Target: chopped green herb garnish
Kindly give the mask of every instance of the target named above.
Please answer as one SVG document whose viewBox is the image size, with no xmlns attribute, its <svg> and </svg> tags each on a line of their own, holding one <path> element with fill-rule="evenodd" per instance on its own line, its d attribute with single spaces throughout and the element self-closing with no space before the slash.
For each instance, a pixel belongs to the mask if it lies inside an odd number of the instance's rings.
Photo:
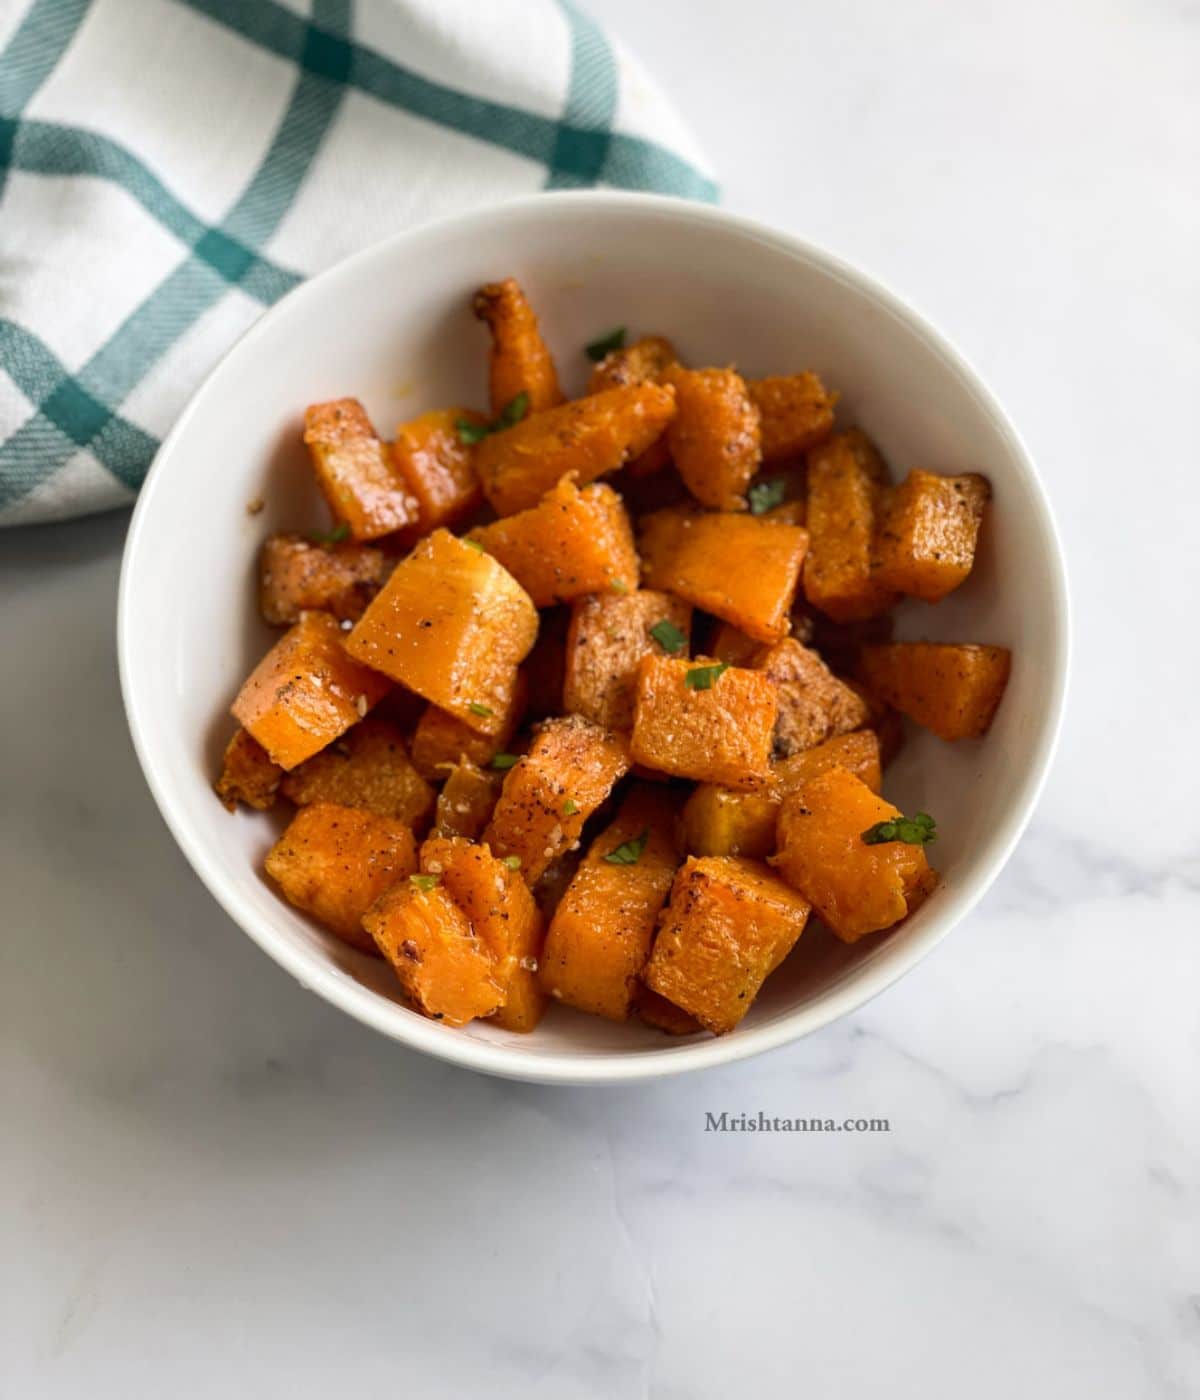
<svg viewBox="0 0 1200 1400">
<path fill-rule="evenodd" d="M 522 391 L 515 396 L 504 408 L 493 426 L 493 431 L 514 425 L 526 417 L 529 410 L 530 400 L 528 392 Z"/>
<path fill-rule="evenodd" d="M 615 593 L 622 594 L 628 594 L 629 590 L 628 584 L 622 579 L 614 577 L 610 579 L 610 587 Z"/>
<path fill-rule="evenodd" d="M 462 542 L 466 545 L 480 553 L 485 553 L 484 545 L 479 541 L 470 537 L 462 537 Z"/>
<path fill-rule="evenodd" d="M 433 874 L 412 874 L 409 878 L 413 886 L 422 891 L 428 891 L 437 886 L 440 882 L 440 876 Z"/>
<path fill-rule="evenodd" d="M 455 423 L 455 429 L 460 441 L 465 444 L 471 445 L 479 443 L 494 430 L 491 424 L 479 423 L 460 417 Z"/>
<path fill-rule="evenodd" d="M 494 711 L 487 706 L 478 702 L 471 702 L 468 706 L 469 711 L 475 715 L 489 718 L 494 716 Z"/>
<path fill-rule="evenodd" d="M 786 484 L 784 478 L 780 477 L 758 483 L 751 487 L 748 493 L 749 510 L 752 515 L 758 516 L 782 504 L 785 498 Z"/>
<path fill-rule="evenodd" d="M 693 690 L 707 690 L 711 688 L 723 672 L 729 668 L 728 663 L 717 663 L 712 665 L 693 667 L 687 671 L 684 678 L 686 687 Z"/>
<path fill-rule="evenodd" d="M 521 867 L 521 857 L 516 855 L 511 855 L 503 858 L 503 864 L 509 869 L 515 871 Z"/>
<path fill-rule="evenodd" d="M 455 429 L 460 441 L 469 445 L 477 444 L 489 435 L 514 425 L 527 416 L 530 402 L 528 392 L 522 391 L 506 404 L 496 419 L 490 422 L 478 422 L 464 418 L 456 419 Z"/>
<path fill-rule="evenodd" d="M 309 538 L 313 543 L 327 547 L 344 541 L 350 534 L 350 525 L 344 521 L 334 526 L 330 531 L 326 532 L 315 531 L 310 534 Z"/>
<path fill-rule="evenodd" d="M 673 654 L 681 650 L 686 644 L 687 638 L 684 632 L 668 619 L 662 619 L 649 629 L 650 636 L 667 652 Z"/>
<path fill-rule="evenodd" d="M 637 863 L 644 851 L 649 837 L 648 828 L 637 837 L 621 844 L 603 857 L 606 862 L 619 865 L 631 865 Z"/>
<path fill-rule="evenodd" d="M 518 755 L 507 753 L 499 753 L 494 755 L 490 762 L 490 767 L 496 770 L 506 770 L 512 768 L 518 761 Z"/>
<path fill-rule="evenodd" d="M 567 798 L 564 802 L 562 808 L 562 813 L 568 816 L 576 814 L 581 810 L 579 806 L 572 798 Z"/>
<path fill-rule="evenodd" d="M 888 843 L 897 841 L 917 845 L 924 845 L 936 839 L 936 821 L 927 813 L 920 812 L 911 818 L 900 816 L 876 824 L 861 834 L 862 841 L 869 845 Z"/>
<path fill-rule="evenodd" d="M 626 338 L 626 328 L 622 326 L 616 328 L 592 341 L 585 346 L 585 352 L 588 358 L 594 362 L 602 361 L 612 351 L 624 347 Z"/>
</svg>

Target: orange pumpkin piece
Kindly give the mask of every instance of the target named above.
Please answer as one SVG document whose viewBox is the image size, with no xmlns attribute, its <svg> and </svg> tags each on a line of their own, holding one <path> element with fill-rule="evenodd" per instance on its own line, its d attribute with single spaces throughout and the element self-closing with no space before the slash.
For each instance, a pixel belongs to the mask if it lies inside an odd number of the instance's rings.
<svg viewBox="0 0 1200 1400">
<path fill-rule="evenodd" d="M 696 1034 L 702 1031 L 703 1027 L 697 1019 L 640 982 L 635 991 L 634 1012 L 642 1022 L 667 1034 L 677 1036 Z"/>
<path fill-rule="evenodd" d="M 509 515 L 532 507 L 565 476 L 573 474 L 581 486 L 617 469 L 642 453 L 660 436 L 675 413 L 675 391 L 669 386 L 645 383 L 605 391 L 540 412 L 485 438 L 477 448 L 476 463 L 486 497 L 499 515 Z"/>
<path fill-rule="evenodd" d="M 854 732 L 836 736 L 814 747 L 778 761 L 773 770 L 773 789 L 781 798 L 799 790 L 814 778 L 835 767 L 844 767 L 876 794 L 881 790 L 882 781 L 880 740 L 872 729 L 862 729 Z"/>
<path fill-rule="evenodd" d="M 662 789 L 635 786 L 622 804 L 616 820 L 595 839 L 556 910 L 548 930 L 539 970 L 540 983 L 549 995 L 579 1009 L 614 1020 L 626 1020 L 630 1014 L 639 975 L 649 955 L 658 915 L 668 894 L 679 861 L 674 834 L 675 804 L 670 794 Z M 640 847 L 634 860 L 619 864 L 608 858 L 615 852 L 629 853 Z"/>
<path fill-rule="evenodd" d="M 259 558 L 259 586 L 260 608 L 263 618 L 271 625 L 293 625 L 304 611 L 324 611 L 341 620 L 356 620 L 382 584 L 386 566 L 386 556 L 376 548 L 351 544 L 327 547 L 294 533 L 271 535 L 264 543 Z"/>
<path fill-rule="evenodd" d="M 579 488 L 565 477 L 533 507 L 474 530 L 469 536 L 503 565 L 541 608 L 609 589 L 628 590 L 637 587 L 639 566 L 629 519 L 620 496 L 603 482 Z"/>
<path fill-rule="evenodd" d="M 674 346 L 667 338 L 659 336 L 646 336 L 629 345 L 614 349 L 594 366 L 589 379 L 587 393 L 592 394 L 633 384 L 661 381 L 667 370 L 679 363 Z"/>
<path fill-rule="evenodd" d="M 537 964 L 544 935 L 544 920 L 521 876 L 486 847 L 462 838 L 436 838 L 427 840 L 420 850 L 421 871 L 438 877 L 490 953 L 493 963 L 492 977 L 504 992 L 504 1003 L 495 1015 L 498 1024 L 523 1033 L 534 1030 L 547 1000 L 536 983 Z"/>
<path fill-rule="evenodd" d="M 872 730 L 862 730 L 836 737 L 773 765 L 767 789 L 761 792 L 745 791 L 710 783 L 697 784 L 682 810 L 681 827 L 686 852 L 699 856 L 736 855 L 765 859 L 776 850 L 776 829 L 778 813 L 785 796 L 834 766 L 846 767 L 877 793 L 881 785 L 880 744 Z"/>
<path fill-rule="evenodd" d="M 587 818 L 597 809 L 630 765 L 627 740 L 576 715 L 546 721 L 538 727 L 530 751 L 508 770 L 501 794 L 483 839 L 499 857 L 518 856 L 523 877 L 532 886 L 555 859 L 577 843 Z"/>
<path fill-rule="evenodd" d="M 638 663 L 644 655 L 666 655 L 662 642 L 650 632 L 658 626 L 668 641 L 673 640 L 672 627 L 683 637 L 676 653 L 688 654 L 692 609 L 688 604 L 666 593 L 643 589 L 623 595 L 598 594 L 578 600 L 573 610 L 567 640 L 563 707 L 609 729 L 630 730 L 633 724 Z"/>
<path fill-rule="evenodd" d="M 441 781 L 462 756 L 482 767 L 506 747 L 524 717 L 527 701 L 528 683 L 524 673 L 518 672 L 509 707 L 504 713 L 503 727 L 496 734 L 482 734 L 453 715 L 431 704 L 425 708 L 413 732 L 411 746 L 413 763 L 420 774 L 431 782 Z"/>
<path fill-rule="evenodd" d="M 814 778 L 784 800 L 778 822 L 779 851 L 770 863 L 810 901 L 819 915 L 838 937 L 849 944 L 870 933 L 891 927 L 912 912 L 936 885 L 936 874 L 930 869 L 923 846 L 898 841 L 868 845 L 861 836 L 876 824 L 900 816 L 900 811 L 843 767 L 835 767 Z"/>
<path fill-rule="evenodd" d="M 895 643 L 863 647 L 860 665 L 865 682 L 884 701 L 945 740 L 981 737 L 989 728 L 1006 687 L 1011 667 L 1011 653 L 1007 648 L 967 644 Z"/>
<path fill-rule="evenodd" d="M 326 613 L 307 613 L 275 644 L 247 679 L 232 706 L 232 714 L 280 767 L 290 770 L 332 742 L 364 716 L 389 688 L 387 679 L 348 655 L 338 623 Z"/>
<path fill-rule="evenodd" d="M 437 799 L 435 833 L 440 836 L 462 836 L 473 840 L 478 837 L 490 819 L 501 789 L 502 777 L 498 771 L 482 769 L 468 759 L 462 758 L 450 770 Z"/>
<path fill-rule="evenodd" d="M 696 785 L 684 806 L 681 815 L 681 832 L 684 848 L 688 854 L 699 856 L 741 856 L 764 859 L 775 851 L 776 820 L 781 801 L 771 786 L 756 792 L 732 788 L 717 783 L 705 782 Z"/>
<path fill-rule="evenodd" d="M 810 903 L 759 862 L 739 857 L 690 858 L 676 875 L 669 902 L 643 979 L 647 986 L 699 1020 L 705 1028 L 717 1035 L 733 1030 L 747 1012 L 767 975 L 779 965 L 802 933 L 810 913 Z"/>
<path fill-rule="evenodd" d="M 931 602 L 939 601 L 963 582 L 973 566 L 979 530 L 991 492 L 989 481 L 978 473 L 945 478 L 914 469 L 889 495 L 875 542 L 874 572 L 878 585 Z"/>
<path fill-rule="evenodd" d="M 495 966 L 489 949 L 443 883 L 424 888 L 424 877 L 400 881 L 382 894 L 362 919 L 363 927 L 392 967 L 407 996 L 425 1016 L 459 1027 L 478 1017 L 491 1016 L 504 1002 L 504 991 L 495 978 Z"/>
<path fill-rule="evenodd" d="M 785 757 L 816 746 L 831 737 L 858 729 L 868 720 L 868 706 L 857 692 L 834 676 L 817 652 L 789 637 L 759 653 L 755 665 L 775 684 L 778 708 L 774 737 L 775 751 Z"/>
<path fill-rule="evenodd" d="M 677 365 L 667 370 L 664 381 L 675 388 L 677 410 L 666 435 L 671 456 L 690 493 L 704 505 L 726 511 L 745 509 L 744 492 L 761 464 L 760 415 L 741 376 L 734 369 L 686 369 Z"/>
<path fill-rule="evenodd" d="M 594 368 L 589 380 L 588 393 L 592 394 L 630 384 L 661 381 L 668 368 L 678 362 L 673 345 L 665 337 L 649 336 L 641 339 L 628 346 L 612 350 Z M 670 464 L 670 451 L 664 434 L 640 455 L 629 462 L 627 470 L 633 477 L 642 477 L 656 472 Z"/>
<path fill-rule="evenodd" d="M 747 381 L 746 387 L 760 414 L 762 460 L 769 464 L 796 457 L 827 439 L 833 431 L 836 395 L 829 392 L 814 372 L 801 373 Z"/>
<path fill-rule="evenodd" d="M 535 413 L 559 405 L 563 399 L 553 359 L 541 335 L 537 318 L 519 283 L 511 277 L 501 282 L 483 286 L 474 296 L 472 304 L 475 316 L 488 324 L 491 335 L 489 386 L 492 413 L 497 416 L 522 393 L 528 395 L 529 411 Z"/>
<path fill-rule="evenodd" d="M 534 645 L 538 624 L 537 611 L 526 593 L 496 560 L 440 528 L 425 538 L 401 561 L 346 640 L 349 654 L 402 684 L 483 734 L 502 733 L 512 706 L 518 665 Z"/>
<path fill-rule="evenodd" d="M 707 650 L 716 660 L 735 666 L 751 666 L 762 650 L 762 641 L 749 636 L 731 623 L 720 621 L 711 637 Z"/>
<path fill-rule="evenodd" d="M 214 786 L 217 795 L 230 813 L 235 811 L 239 802 L 258 810 L 267 810 L 274 805 L 283 770 L 272 761 L 262 746 L 243 729 L 238 728 L 231 738 L 224 753 L 222 771 Z"/>
<path fill-rule="evenodd" d="M 739 787 L 761 787 L 767 780 L 777 704 L 773 685 L 762 673 L 740 668 L 724 668 L 704 657 L 691 661 L 646 655 L 639 664 L 630 752 L 636 762 L 667 774 Z"/>
<path fill-rule="evenodd" d="M 346 735 L 284 775 L 281 787 L 284 796 L 300 806 L 321 802 L 366 810 L 398 819 L 420 832 L 428 825 L 436 795 L 411 762 L 401 733 L 383 720 L 368 718 L 351 728 Z"/>
<path fill-rule="evenodd" d="M 376 946 L 360 922 L 375 900 L 396 881 L 402 880 L 417 869 L 416 845 L 410 828 L 402 821 L 360 809 L 319 802 L 301 808 L 265 858 L 265 870 L 291 904 L 312 915 L 320 923 L 352 946 L 374 953 Z"/>
<path fill-rule="evenodd" d="M 306 411 L 304 441 L 308 447 L 319 487 L 336 519 L 348 526 L 354 541 L 372 540 L 417 522 L 418 502 L 392 470 L 390 454 L 377 436 L 359 400 L 348 398 L 310 406 Z"/>
<path fill-rule="evenodd" d="M 808 454 L 807 528 L 811 540 L 804 570 L 804 591 L 809 602 L 839 623 L 869 618 L 888 609 L 897 600 L 894 591 L 884 586 L 872 571 L 872 556 L 887 479 L 887 466 L 863 432 L 852 430 L 834 437 Z"/>
<path fill-rule="evenodd" d="M 473 447 L 460 438 L 457 425 L 461 421 L 476 425 L 484 423 L 483 416 L 465 408 L 430 411 L 399 426 L 390 449 L 392 465 L 397 477 L 405 483 L 418 504 L 417 529 L 422 535 L 438 527 L 453 524 L 475 509 L 482 499 L 482 490 L 473 462 Z"/>
<path fill-rule="evenodd" d="M 668 509 L 642 519 L 641 550 L 646 586 L 670 592 L 728 622 L 761 642 L 775 642 L 787 634 L 789 616 L 808 545 L 808 534 L 801 528 L 759 517 Z"/>
</svg>

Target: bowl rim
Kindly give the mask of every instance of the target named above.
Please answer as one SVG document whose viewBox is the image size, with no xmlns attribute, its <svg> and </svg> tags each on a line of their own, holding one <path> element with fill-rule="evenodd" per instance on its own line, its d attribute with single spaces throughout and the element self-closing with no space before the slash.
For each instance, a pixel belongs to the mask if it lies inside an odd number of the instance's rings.
<svg viewBox="0 0 1200 1400">
<path fill-rule="evenodd" d="M 1071 661 L 1070 601 L 1064 553 L 1050 502 L 1025 444 L 998 401 L 969 361 L 930 320 L 878 279 L 810 241 L 745 216 L 671 197 L 622 191 L 586 190 L 527 195 L 421 223 L 366 247 L 301 283 L 269 308 L 233 342 L 197 386 L 155 455 L 136 502 L 124 545 L 117 601 L 117 654 L 122 697 L 132 741 L 146 781 L 168 829 L 203 884 L 238 927 L 303 986 L 389 1038 L 453 1064 L 509 1079 L 550 1084 L 606 1084 L 659 1078 L 744 1060 L 808 1035 L 866 1004 L 918 964 L 969 914 L 1000 873 L 1030 821 L 1050 769 L 1062 727 Z M 614 1050 L 578 1058 L 569 1051 L 535 1051 L 483 1041 L 442 1026 L 384 998 L 325 961 L 316 949 L 293 943 L 246 904 L 160 777 L 143 721 L 134 675 L 136 644 L 134 583 L 141 543 L 175 447 L 188 431 L 210 386 L 231 360 L 248 352 L 273 322 L 375 263 L 385 264 L 406 244 L 448 233 L 486 232 L 499 217 L 554 216 L 559 210 L 656 211 L 675 219 L 764 242 L 855 288 L 914 331 L 963 383 L 1004 444 L 1023 482 L 1050 551 L 1055 670 L 1039 736 L 1022 785 L 992 837 L 988 857 L 959 892 L 955 912 L 932 922 L 899 956 L 858 970 L 809 1004 L 728 1036 L 678 1043 L 647 1051 Z"/>
</svg>

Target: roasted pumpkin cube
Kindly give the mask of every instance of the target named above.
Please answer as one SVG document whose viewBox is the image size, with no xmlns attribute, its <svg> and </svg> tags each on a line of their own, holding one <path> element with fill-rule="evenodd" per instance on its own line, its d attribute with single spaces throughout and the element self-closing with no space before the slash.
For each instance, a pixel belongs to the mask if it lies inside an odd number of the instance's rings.
<svg viewBox="0 0 1200 1400">
<path fill-rule="evenodd" d="M 642 519 L 641 550 L 646 586 L 670 592 L 728 622 L 760 641 L 775 642 L 787 634 L 789 616 L 808 545 L 806 530 L 760 517 L 667 509 Z"/>
<path fill-rule="evenodd" d="M 931 602 L 939 601 L 964 581 L 973 566 L 979 529 L 991 494 L 989 481 L 978 473 L 945 478 L 915 469 L 889 494 L 875 540 L 874 571 L 878 585 Z"/>
<path fill-rule="evenodd" d="M 647 449 L 662 433 L 675 413 L 675 391 L 669 386 L 645 383 L 605 391 L 537 413 L 502 431 L 489 435 L 477 446 L 476 463 L 486 497 L 500 516 L 532 508 L 564 476 L 573 474 L 581 486 L 615 470 Z"/>
<path fill-rule="evenodd" d="M 699 1033 L 704 1029 L 697 1019 L 640 982 L 635 992 L 634 1012 L 642 1022 L 670 1035 L 681 1036 Z"/>
<path fill-rule="evenodd" d="M 834 767 L 844 767 L 876 794 L 880 791 L 882 783 L 880 740 L 872 729 L 861 730 L 836 736 L 814 747 L 778 761 L 773 768 L 773 787 L 780 800 L 785 796 L 800 789 L 809 781 Z"/>
<path fill-rule="evenodd" d="M 795 458 L 828 438 L 833 431 L 836 394 L 829 393 L 816 373 L 802 373 L 746 381 L 747 391 L 760 412 L 762 460 L 770 464 Z"/>
<path fill-rule="evenodd" d="M 785 879 L 809 900 L 818 914 L 838 937 L 849 944 L 870 933 L 889 928 L 911 913 L 936 884 L 936 875 L 929 867 L 923 846 L 899 841 L 867 845 L 862 835 L 879 823 L 902 815 L 897 808 L 878 795 L 845 768 L 835 767 L 816 777 L 784 799 L 778 822 L 779 851 L 771 862 Z"/>
<path fill-rule="evenodd" d="M 504 991 L 495 978 L 495 966 L 489 949 L 443 883 L 426 884 L 436 876 L 420 876 L 400 881 L 382 894 L 363 918 L 362 925 L 394 970 L 407 996 L 425 1016 L 459 1027 L 474 1019 L 491 1015 L 504 1003 Z"/>
<path fill-rule="evenodd" d="M 288 771 L 319 751 L 360 720 L 390 687 L 386 679 L 348 654 L 338 623 L 328 613 L 306 613 L 263 658 L 242 687 L 231 709 L 236 720 L 261 744 L 273 762 Z"/>
<path fill-rule="evenodd" d="M 539 412 L 559 404 L 563 399 L 553 359 L 541 335 L 537 318 L 519 283 L 511 277 L 501 282 L 483 286 L 473 297 L 474 314 L 487 324 L 491 333 L 491 346 L 489 366 L 489 388 L 492 413 L 498 415 L 521 394 L 528 395 L 529 412 Z"/>
<path fill-rule="evenodd" d="M 528 683 L 524 673 L 518 672 L 509 707 L 505 713 L 503 726 L 496 734 L 482 734 L 453 715 L 431 704 L 425 708 L 413 732 L 411 749 L 413 763 L 422 776 L 432 782 L 441 781 L 451 767 L 464 756 L 482 768 L 506 747 L 524 717 L 527 701 Z"/>
<path fill-rule="evenodd" d="M 751 666 L 761 652 L 763 644 L 761 640 L 749 636 L 731 623 L 719 622 L 712 634 L 706 651 L 717 660 L 735 666 Z"/>
<path fill-rule="evenodd" d="M 417 870 L 416 844 L 410 827 L 402 821 L 357 808 L 319 802 L 301 808 L 265 858 L 265 870 L 290 903 L 308 913 L 343 940 L 364 951 L 375 952 L 375 944 L 360 922 L 375 900 L 395 882 Z"/>
<path fill-rule="evenodd" d="M 681 826 L 686 852 L 698 856 L 737 855 L 765 859 L 775 851 L 777 816 L 784 797 L 831 767 L 846 767 L 877 793 L 881 785 L 880 745 L 874 731 L 862 730 L 839 736 L 773 764 L 767 789 L 760 791 L 745 791 L 710 783 L 697 784 L 683 808 Z"/>
<path fill-rule="evenodd" d="M 717 783 L 704 782 L 696 785 L 684 806 L 681 816 L 681 829 L 684 847 L 689 854 L 700 856 L 737 855 L 764 859 L 775 851 L 776 820 L 780 801 L 772 787 L 751 791 L 731 788 Z"/>
<path fill-rule="evenodd" d="M 553 860 L 577 843 L 587 818 L 597 809 L 630 765 L 627 739 L 575 715 L 546 721 L 538 727 L 528 753 L 509 769 L 499 800 L 483 838 L 500 857 L 518 857 L 524 879 L 533 886 Z"/>
<path fill-rule="evenodd" d="M 347 544 L 331 547 L 317 543 L 298 534 L 275 534 L 266 540 L 260 553 L 259 568 L 260 609 L 264 620 L 273 625 L 293 625 L 304 611 L 326 611 L 339 620 L 356 620 L 382 584 L 386 568 L 385 554 L 369 546 Z"/>
<path fill-rule="evenodd" d="M 588 393 L 593 394 L 633 384 L 661 381 L 666 371 L 679 362 L 674 346 L 667 338 L 659 336 L 645 336 L 629 345 L 610 350 L 593 368 L 588 383 Z"/>
<path fill-rule="evenodd" d="M 548 998 L 539 981 L 537 975 L 545 930 L 545 918 L 539 905 L 534 901 L 537 919 L 520 923 L 514 945 L 517 956 L 517 967 L 508 984 L 505 1004 L 493 1015 L 494 1022 L 502 1028 L 520 1034 L 527 1034 L 536 1029 L 546 1009 Z"/>
<path fill-rule="evenodd" d="M 619 495 L 603 482 L 579 488 L 569 478 L 559 482 L 537 505 L 472 531 L 470 537 L 506 568 L 540 608 L 611 589 L 626 591 L 637 586 L 639 566 L 629 519 Z"/>
<path fill-rule="evenodd" d="M 300 806 L 321 802 L 362 809 L 399 819 L 419 832 L 427 827 L 435 802 L 435 792 L 414 767 L 400 732 L 387 722 L 369 717 L 350 729 L 347 734 L 285 775 L 281 787 L 284 796 Z"/>
<path fill-rule="evenodd" d="M 861 672 L 868 686 L 884 701 L 947 741 L 982 736 L 989 728 L 1005 691 L 1011 668 L 1011 653 L 1007 648 L 967 644 L 895 643 L 865 646 L 861 653 Z"/>
<path fill-rule="evenodd" d="M 759 653 L 755 664 L 776 686 L 778 712 L 774 735 L 775 753 L 788 756 L 823 743 L 828 738 L 860 728 L 868 719 L 868 706 L 856 691 L 833 675 L 818 653 L 788 637 Z"/>
<path fill-rule="evenodd" d="M 537 964 L 545 931 L 544 920 L 526 884 L 511 866 L 493 855 L 488 847 L 462 838 L 431 838 L 420 848 L 421 871 L 438 877 L 492 955 L 494 979 L 504 992 L 504 1003 L 495 1015 L 498 1023 L 525 1033 L 535 1028 L 546 1000 L 536 982 Z"/>
<path fill-rule="evenodd" d="M 733 1030 L 747 1012 L 767 975 L 779 965 L 802 933 L 810 913 L 810 902 L 759 862 L 740 857 L 690 858 L 677 873 L 652 953 L 642 978 L 648 986 L 691 1015 L 715 1035 Z"/>
<path fill-rule="evenodd" d="M 481 768 L 466 758 L 460 760 L 450 769 L 437 800 L 434 832 L 441 836 L 462 836 L 474 840 L 480 835 L 490 819 L 501 789 L 502 775 L 497 771 Z"/>
<path fill-rule="evenodd" d="M 237 728 L 224 751 L 222 771 L 214 786 L 218 797 L 230 812 L 235 811 L 239 802 L 258 810 L 267 810 L 274 805 L 283 770 L 272 761 L 262 746 L 243 729 Z"/>
<path fill-rule="evenodd" d="M 346 525 L 355 541 L 374 539 L 415 523 L 418 517 L 418 502 L 392 468 L 390 453 L 376 434 L 360 402 L 349 398 L 310 406 L 306 411 L 304 440 L 309 449 L 317 481 L 335 518 Z"/>
<path fill-rule="evenodd" d="M 676 812 L 673 797 L 664 789 L 635 786 L 622 804 L 615 821 L 594 840 L 550 921 L 538 974 L 545 992 L 569 1005 L 616 1021 L 629 1018 L 639 975 L 648 958 L 658 915 L 669 891 L 679 861 L 674 833 Z"/>
<path fill-rule="evenodd" d="M 872 570 L 873 552 L 887 480 L 887 468 L 877 451 L 863 432 L 853 430 L 837 435 L 808 454 L 807 528 L 811 539 L 804 569 L 804 592 L 809 602 L 835 620 L 845 622 L 868 618 L 887 610 L 896 602 L 896 593 L 883 585 Z"/>
<path fill-rule="evenodd" d="M 741 376 L 733 369 L 688 369 L 676 365 L 667 370 L 664 381 L 675 388 L 677 410 L 668 428 L 667 439 L 672 460 L 691 494 L 703 504 L 717 510 L 730 511 L 745 509 L 744 492 L 761 464 L 760 414 Z"/>
<path fill-rule="evenodd" d="M 594 368 L 589 380 L 588 393 L 596 393 L 630 384 L 661 381 L 668 368 L 677 363 L 677 357 L 671 341 L 659 336 L 648 336 L 628 346 L 612 350 Z M 640 455 L 628 463 L 627 470 L 634 478 L 656 473 L 670 463 L 670 452 L 665 433 Z"/>
<path fill-rule="evenodd" d="M 622 595 L 598 594 L 578 600 L 573 610 L 567 638 L 563 707 L 609 729 L 626 730 L 632 729 L 638 664 L 645 655 L 688 654 L 692 611 L 688 604 L 668 594 L 647 589 Z"/>
<path fill-rule="evenodd" d="M 474 449 L 459 433 L 458 424 L 482 425 L 483 416 L 466 409 L 453 408 L 428 412 L 398 427 L 390 451 L 394 472 L 406 485 L 418 504 L 417 528 L 422 535 L 438 527 L 454 524 L 475 509 L 482 501 L 482 489 L 473 463 Z"/>
<path fill-rule="evenodd" d="M 351 655 L 404 685 L 483 734 L 502 733 L 513 702 L 518 663 L 529 653 L 537 634 L 538 614 L 527 594 L 495 559 L 439 528 L 425 538 L 399 564 L 348 637 L 346 646 Z"/>
<path fill-rule="evenodd" d="M 739 787 L 759 787 L 766 784 L 777 705 L 774 687 L 763 673 L 697 658 L 695 662 L 646 655 L 639 664 L 630 752 L 636 762 L 667 774 Z"/>
</svg>

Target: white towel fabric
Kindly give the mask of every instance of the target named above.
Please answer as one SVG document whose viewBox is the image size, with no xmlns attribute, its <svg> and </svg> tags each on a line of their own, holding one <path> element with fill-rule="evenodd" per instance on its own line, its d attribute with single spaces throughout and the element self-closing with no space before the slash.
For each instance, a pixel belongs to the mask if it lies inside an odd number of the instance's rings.
<svg viewBox="0 0 1200 1400">
<path fill-rule="evenodd" d="M 600 185 L 659 191 L 712 201 L 716 188 L 687 132 L 637 63 L 569 0 L 34 0 L 0 10 L 0 524 L 54 520 L 131 501 L 161 439 L 200 379 L 237 335 L 296 282 L 377 239 L 431 218 L 540 189 Z"/>
</svg>

